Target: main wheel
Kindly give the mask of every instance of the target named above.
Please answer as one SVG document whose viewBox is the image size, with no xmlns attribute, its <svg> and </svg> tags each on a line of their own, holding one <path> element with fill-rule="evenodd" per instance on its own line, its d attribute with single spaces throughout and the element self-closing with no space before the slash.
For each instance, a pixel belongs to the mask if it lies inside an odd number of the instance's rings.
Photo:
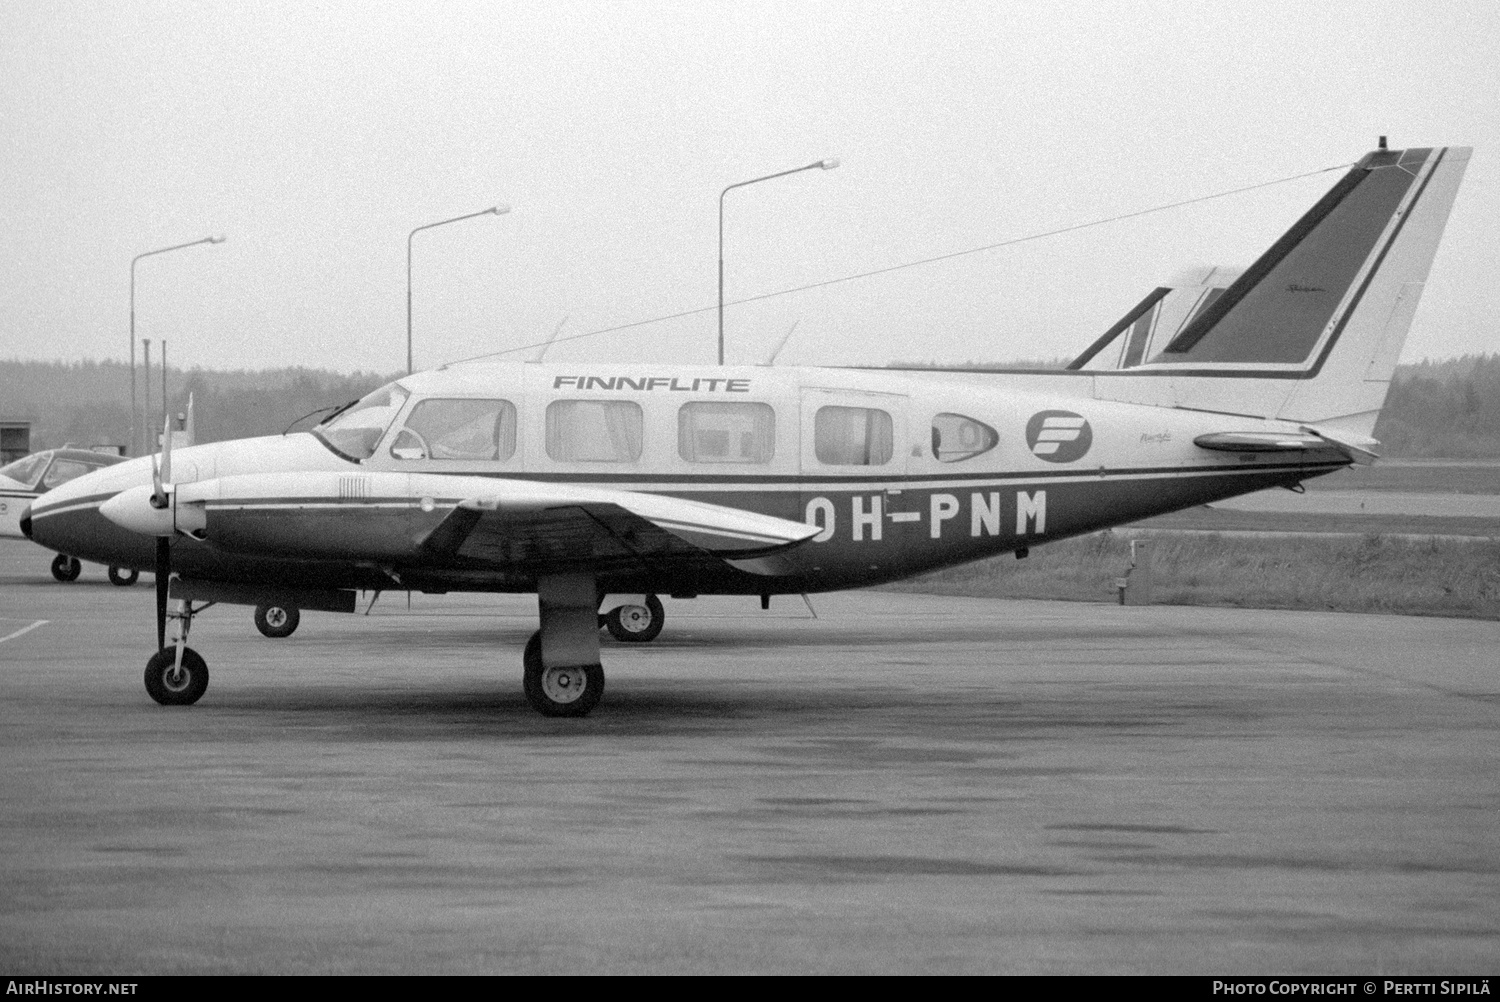
<svg viewBox="0 0 1500 1002">
<path fill-rule="evenodd" d="M 51 563 L 51 573 L 57 581 L 66 583 L 76 580 L 81 574 L 81 562 L 75 558 L 60 553 Z"/>
<path fill-rule="evenodd" d="M 542 663 L 540 630 L 529 638 L 523 654 L 523 689 L 532 707 L 544 715 L 556 717 L 580 717 L 588 714 L 600 700 L 604 687 L 604 673 L 601 665 L 544 668 Z"/>
<path fill-rule="evenodd" d="M 121 568 L 116 566 L 109 566 L 108 571 L 108 576 L 111 583 L 117 586 L 132 586 L 137 582 L 139 575 L 138 570 Z"/>
<path fill-rule="evenodd" d="M 148 661 L 144 678 L 146 690 L 155 701 L 163 705 L 189 705 L 196 702 L 205 693 L 209 680 L 208 670 L 202 657 L 190 648 L 183 648 L 180 672 L 176 664 L 176 648 L 170 646 L 161 650 Z"/>
<path fill-rule="evenodd" d="M 300 622 L 300 612 L 295 606 L 274 603 L 257 606 L 254 616 L 255 626 L 263 635 L 273 638 L 283 638 L 291 635 L 297 628 Z"/>
<path fill-rule="evenodd" d="M 641 643 L 652 641 L 659 635 L 664 624 L 664 612 L 662 604 L 656 595 L 647 595 L 645 605 L 626 605 L 617 607 L 606 614 L 605 625 L 612 637 L 619 641 Z"/>
</svg>

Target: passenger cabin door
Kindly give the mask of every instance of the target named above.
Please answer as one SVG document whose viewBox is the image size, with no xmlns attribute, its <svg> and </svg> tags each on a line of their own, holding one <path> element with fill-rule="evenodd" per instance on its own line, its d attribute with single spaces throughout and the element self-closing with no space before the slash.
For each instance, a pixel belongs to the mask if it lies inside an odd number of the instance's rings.
<svg viewBox="0 0 1500 1002">
<path fill-rule="evenodd" d="M 896 564 L 908 537 L 916 538 L 909 528 L 910 514 L 905 511 L 903 481 L 912 447 L 908 425 L 908 399 L 905 395 L 804 387 L 801 397 L 801 470 L 804 482 L 801 497 L 802 520 L 824 529 L 811 545 L 827 560 L 827 567 L 841 566 L 867 573 Z"/>
</svg>

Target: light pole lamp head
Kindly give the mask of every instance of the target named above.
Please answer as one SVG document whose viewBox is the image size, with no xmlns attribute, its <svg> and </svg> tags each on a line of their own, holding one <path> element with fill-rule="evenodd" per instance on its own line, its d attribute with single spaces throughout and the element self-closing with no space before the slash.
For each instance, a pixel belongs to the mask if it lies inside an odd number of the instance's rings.
<svg viewBox="0 0 1500 1002">
<path fill-rule="evenodd" d="M 212 235 L 206 238 L 208 243 L 213 244 L 219 244 L 225 242 L 225 236 L 221 234 L 217 235 Z"/>
<path fill-rule="evenodd" d="M 507 214 L 511 212 L 511 206 L 507 204 L 498 204 L 490 209 L 489 211 L 497 216 Z"/>
<path fill-rule="evenodd" d="M 829 170 L 834 169 L 840 166 L 840 161 L 835 158 L 829 158 L 818 162 L 817 166 L 824 170 Z"/>
</svg>

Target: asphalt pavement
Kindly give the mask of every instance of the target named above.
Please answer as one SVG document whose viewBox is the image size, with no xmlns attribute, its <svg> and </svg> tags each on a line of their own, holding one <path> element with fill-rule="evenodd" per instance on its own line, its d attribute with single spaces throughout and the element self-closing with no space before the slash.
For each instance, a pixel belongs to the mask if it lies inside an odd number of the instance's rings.
<svg viewBox="0 0 1500 1002">
<path fill-rule="evenodd" d="M 602 705 L 586 720 L 542 719 L 520 693 L 520 649 L 536 622 L 533 597 L 384 595 L 369 616 L 307 613 L 292 638 L 263 639 L 245 607 L 216 607 L 200 617 L 192 635 L 213 676 L 199 705 L 166 709 L 148 699 L 141 678 L 154 636 L 149 574 L 134 588 L 113 588 L 95 566 L 70 586 L 51 581 L 44 550 L 0 541 L 0 971 L 8 974 L 311 973 L 866 973 L 1496 974 L 1500 962 L 1500 623 L 1384 616 L 993 600 L 863 591 L 801 599 L 667 601 L 667 628 L 652 645 L 605 644 L 607 687 Z"/>
</svg>

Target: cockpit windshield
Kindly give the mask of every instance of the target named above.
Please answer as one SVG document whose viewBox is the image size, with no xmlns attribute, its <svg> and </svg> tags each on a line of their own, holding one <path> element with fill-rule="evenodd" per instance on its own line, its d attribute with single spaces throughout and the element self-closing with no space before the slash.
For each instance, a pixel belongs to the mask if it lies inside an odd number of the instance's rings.
<svg viewBox="0 0 1500 1002">
<path fill-rule="evenodd" d="M 409 397 L 409 393 L 397 383 L 391 383 L 372 392 L 348 409 L 336 414 L 332 419 L 314 428 L 313 433 L 338 453 L 359 461 L 370 458 L 387 429 Z"/>
<path fill-rule="evenodd" d="M 33 487 L 48 459 L 48 454 L 34 454 L 22 458 L 0 468 L 0 477 L 5 477 L 29 487 Z"/>
</svg>

